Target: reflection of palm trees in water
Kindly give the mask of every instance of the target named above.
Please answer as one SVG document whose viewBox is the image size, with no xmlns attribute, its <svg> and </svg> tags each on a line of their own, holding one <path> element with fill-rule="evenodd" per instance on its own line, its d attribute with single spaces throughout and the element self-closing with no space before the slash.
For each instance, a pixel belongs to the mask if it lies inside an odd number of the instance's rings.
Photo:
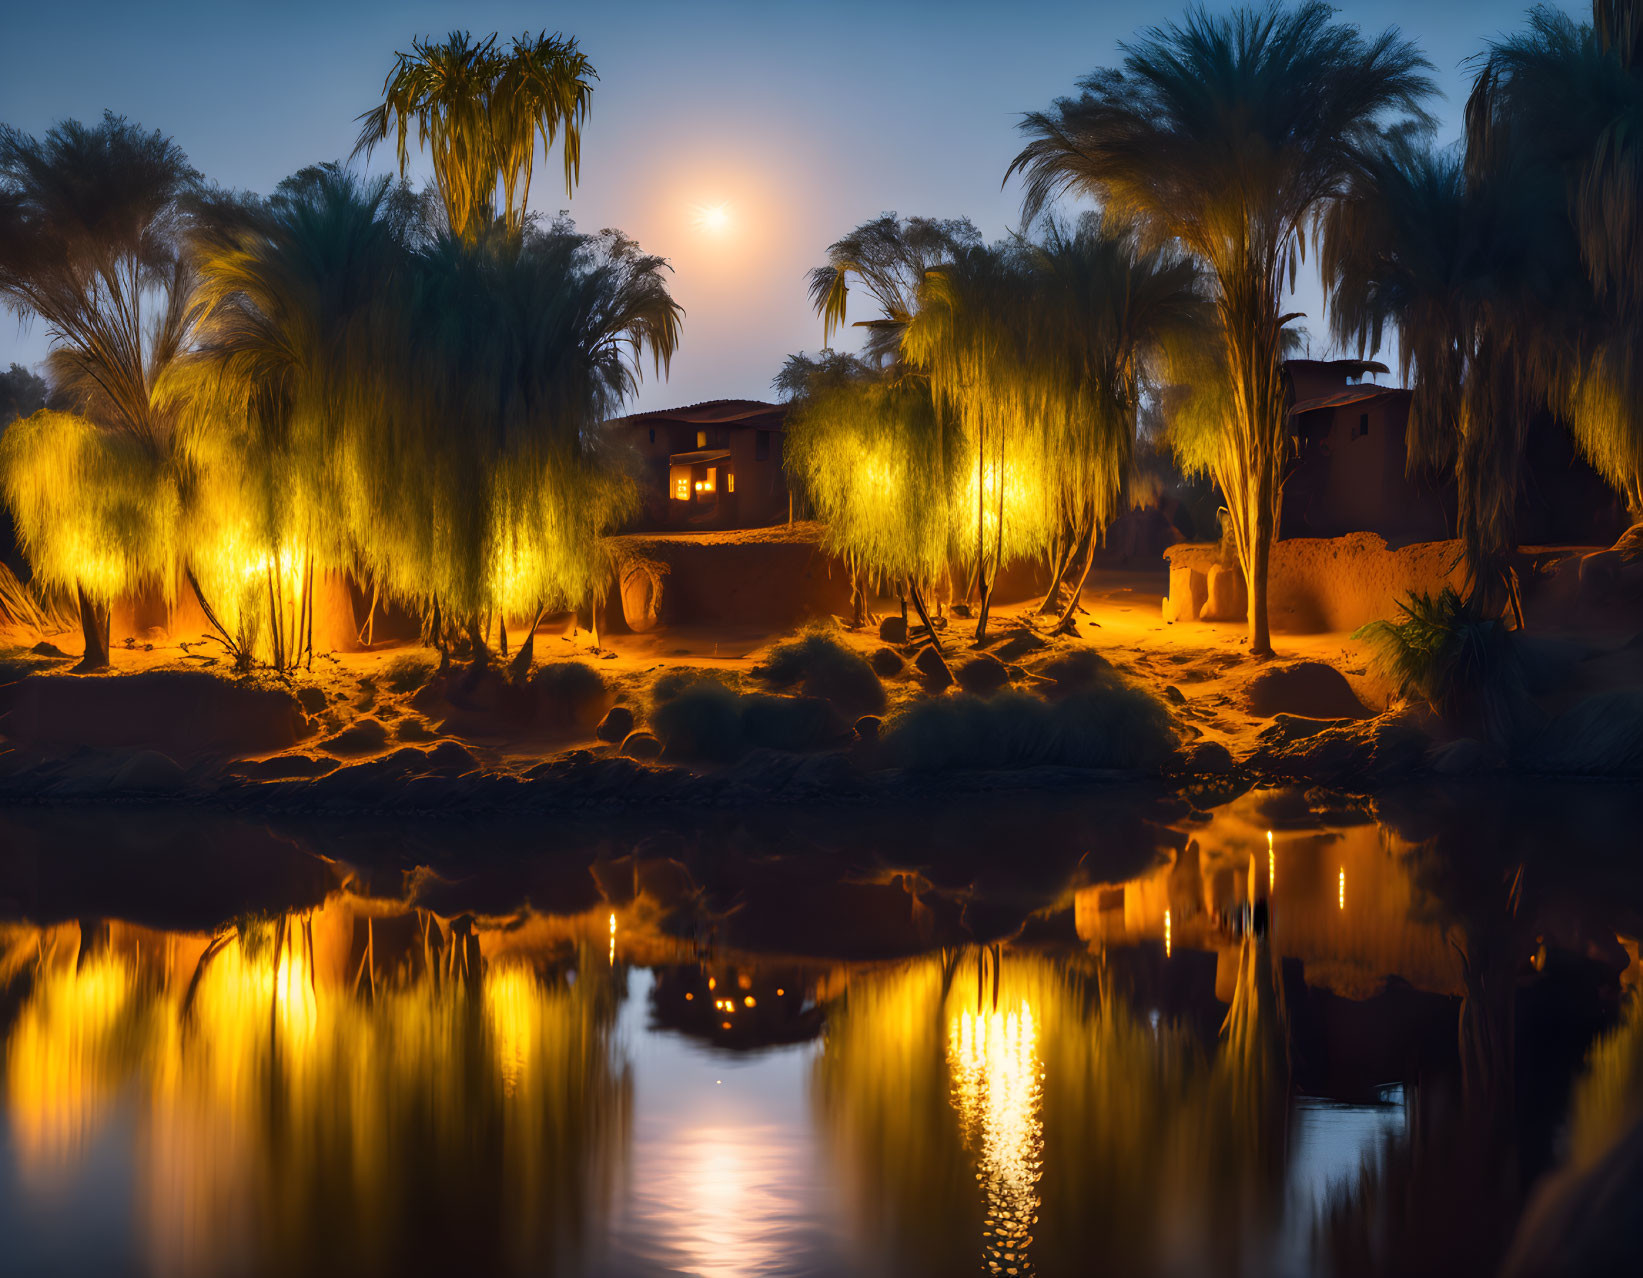
<svg viewBox="0 0 1643 1278">
<path fill-rule="evenodd" d="M 1023 1276 L 1035 1272 L 1028 1253 L 1039 1207 L 1038 1182 L 1043 1168 L 1042 1069 L 1037 1049 L 1037 1027 L 1029 1001 L 1022 999 L 1010 1009 L 965 1009 L 950 1020 L 948 1051 L 952 1101 L 958 1113 L 965 1142 L 977 1158 L 979 1182 L 984 1195 L 983 1261 L 988 1272 Z"/>
<path fill-rule="evenodd" d="M 498 937 L 462 919 L 389 912 L 343 898 L 309 914 L 245 921 L 211 939 L 114 924 L 113 942 L 72 924 L 0 934 L 0 991 L 11 976 L 28 979 L 27 992 L 5 1042 L 5 1107 L 19 1140 L 20 1172 L 33 1183 L 77 1164 L 119 1095 L 134 1107 L 139 1215 L 157 1273 L 219 1273 L 253 1255 L 250 1271 L 407 1272 L 433 1266 L 492 1271 L 575 1269 L 599 1231 L 625 1144 L 630 1085 L 612 1037 L 623 984 L 606 962 L 605 943 L 497 958 L 490 952 Z"/>
</svg>

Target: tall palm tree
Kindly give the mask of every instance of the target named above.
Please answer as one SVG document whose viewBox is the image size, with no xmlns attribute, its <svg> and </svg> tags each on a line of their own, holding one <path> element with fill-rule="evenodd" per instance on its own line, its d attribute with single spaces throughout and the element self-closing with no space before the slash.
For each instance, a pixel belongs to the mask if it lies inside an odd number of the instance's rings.
<svg viewBox="0 0 1643 1278">
<path fill-rule="evenodd" d="M 903 359 L 928 378 L 937 409 L 958 434 L 963 458 L 955 478 L 954 519 L 973 496 L 974 536 L 954 537 L 961 558 L 967 558 L 980 598 L 975 641 L 984 642 L 993 593 L 1003 568 L 1012 561 L 1048 553 L 1058 526 L 1057 512 L 1046 498 L 1055 442 L 1046 427 L 1056 405 L 1053 350 L 1035 340 L 1038 311 L 1034 276 L 1020 245 L 961 247 L 950 262 L 929 271 L 919 290 L 916 310 L 901 335 Z"/>
<path fill-rule="evenodd" d="M 1635 0 L 1593 0 L 1591 22 L 1582 24 L 1544 5 L 1531 10 L 1525 30 L 1491 43 L 1466 109 L 1470 163 L 1486 167 L 1510 155 L 1544 164 L 1562 182 L 1567 217 L 1593 294 L 1584 321 L 1563 326 L 1575 339 L 1557 379 L 1556 398 L 1580 447 L 1596 468 L 1626 497 L 1634 519 L 1643 519 L 1643 263 L 1643 46 L 1643 4 Z"/>
<path fill-rule="evenodd" d="M 918 291 L 929 271 L 953 258 L 959 250 L 980 246 L 982 237 L 968 219 L 899 218 L 895 213 L 888 213 L 862 224 L 829 246 L 826 263 L 809 272 L 808 287 L 811 304 L 824 323 L 824 344 L 845 322 L 852 279 L 878 304 L 879 316 L 857 324 L 868 329 L 868 350 L 871 358 L 882 365 L 896 359 L 901 332 L 917 310 Z"/>
<path fill-rule="evenodd" d="M 383 103 L 360 116 L 361 128 L 354 154 L 368 153 L 392 134 L 402 177 L 408 163 L 410 129 L 415 125 L 419 146 L 428 149 L 448 226 L 456 237 L 470 243 L 498 217 L 512 234 L 524 225 L 538 137 L 546 153 L 561 135 L 567 194 L 573 190 L 579 175 L 581 131 L 591 103 L 592 82 L 598 76 L 574 38 L 545 34 L 519 36 L 504 49 L 494 34 L 479 42 L 460 30 L 441 42 L 415 40 L 410 53 L 399 53 L 383 87 Z"/>
<path fill-rule="evenodd" d="M 1329 295 L 1331 326 L 1337 340 L 1365 354 L 1378 348 L 1389 329 L 1399 343 L 1401 377 L 1411 388 L 1408 465 L 1455 465 L 1459 491 L 1459 533 L 1477 606 L 1492 614 L 1508 599 L 1517 607 L 1508 556 L 1516 546 L 1516 513 L 1527 428 L 1554 392 L 1566 328 L 1554 316 L 1576 322 L 1584 306 L 1579 267 L 1553 175 L 1531 158 L 1503 149 L 1489 169 L 1452 151 L 1433 151 L 1404 135 L 1365 158 L 1321 223 L 1320 267 Z"/>
<path fill-rule="evenodd" d="M 790 356 L 775 384 L 791 401 L 784 440 L 784 465 L 826 526 L 826 546 L 849 566 L 853 581 L 906 592 L 940 652 L 941 645 L 924 602 L 924 589 L 948 570 L 951 481 L 958 459 L 950 454 L 958 436 L 944 429 L 926 378 L 907 367 L 876 368 L 853 356 L 824 351 L 820 359 Z"/>
<path fill-rule="evenodd" d="M 1069 533 L 1056 582 L 1071 566 L 1080 543 L 1085 546 L 1084 567 L 1059 620 L 1063 626 L 1071 620 L 1105 528 L 1118 513 L 1123 483 L 1133 455 L 1143 394 L 1168 380 L 1171 354 L 1183 344 L 1213 339 L 1213 325 L 1199 265 L 1173 246 L 1144 247 L 1132 227 L 1115 226 L 1088 212 L 1072 228 L 1049 218 L 1041 241 L 1030 247 L 1028 260 L 1037 278 L 1031 315 L 1037 332 L 1031 346 L 1047 359 L 1051 396 L 1043 425 L 1053 435 L 1045 451 L 1051 467 L 1045 484 Z"/>
<path fill-rule="evenodd" d="M 293 663 L 305 641 L 310 654 L 314 573 L 351 566 L 357 545 L 368 539 L 368 458 L 395 454 L 384 379 L 407 290 L 413 228 L 408 193 L 385 178 L 365 182 L 329 164 L 287 178 L 269 200 L 213 200 L 198 217 L 190 245 L 200 278 L 198 344 L 169 384 L 187 423 L 189 447 L 211 470 L 213 501 L 199 511 L 190 535 L 189 571 L 201 596 L 217 603 L 208 613 L 242 660 L 249 660 L 258 630 L 267 637 L 268 656 L 277 669 Z"/>
<path fill-rule="evenodd" d="M 677 348 L 682 311 L 666 289 L 666 263 L 614 231 L 584 236 L 565 223 L 519 236 L 489 236 L 472 246 L 445 235 L 416 256 L 389 412 L 400 438 L 392 451 L 366 459 L 372 536 L 359 544 L 365 568 L 389 590 L 438 618 L 434 631 L 453 622 L 466 630 L 477 662 L 486 661 L 485 618 L 529 617 L 524 654 L 543 611 L 581 605 L 597 593 L 605 579 L 598 536 L 625 512 L 631 488 L 602 458 L 597 429 L 634 391 L 646 360 L 661 374 Z"/>
<path fill-rule="evenodd" d="M 175 540 L 165 522 L 188 478 L 174 450 L 173 417 L 156 395 L 157 384 L 188 344 L 192 320 L 192 275 L 179 249 L 186 200 L 200 180 L 175 143 L 109 113 L 96 125 L 65 120 L 37 138 L 0 125 L 0 295 L 16 313 L 41 317 L 51 338 L 50 373 L 74 414 L 48 414 L 8 433 L 5 484 L 26 550 L 50 583 L 76 589 L 85 641 L 84 669 L 108 665 L 108 607 L 115 593 L 157 586 L 169 596 L 175 584 Z M 143 496 L 142 484 L 159 485 Z"/>
<path fill-rule="evenodd" d="M 1098 70 L 1080 82 L 1081 95 L 1025 117 L 1022 127 L 1029 140 L 1008 171 L 1026 177 L 1025 212 L 1031 217 L 1064 192 L 1093 196 L 1111 213 L 1134 221 L 1152 244 L 1176 240 L 1202 261 L 1212 275 L 1228 387 L 1224 450 L 1214 472 L 1226 498 L 1248 587 L 1251 651 L 1271 653 L 1266 591 L 1270 547 L 1277 526 L 1287 425 L 1282 363 L 1286 317 L 1280 302 L 1304 252 L 1313 220 L 1394 117 L 1429 123 L 1421 102 L 1433 91 L 1426 60 L 1393 30 L 1367 41 L 1324 4 L 1309 0 L 1290 10 L 1273 6 L 1218 16 L 1194 8 L 1182 22 L 1151 29 L 1124 49 L 1123 68 Z"/>
</svg>

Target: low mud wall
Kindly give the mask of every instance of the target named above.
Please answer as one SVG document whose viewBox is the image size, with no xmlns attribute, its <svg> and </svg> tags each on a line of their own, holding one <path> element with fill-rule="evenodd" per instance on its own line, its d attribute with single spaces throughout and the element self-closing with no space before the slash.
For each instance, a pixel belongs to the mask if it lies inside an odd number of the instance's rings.
<svg viewBox="0 0 1643 1278">
<path fill-rule="evenodd" d="M 1288 539 L 1274 543 L 1269 570 L 1269 619 L 1274 630 L 1291 633 L 1349 632 L 1373 620 L 1397 617 L 1399 602 L 1412 592 L 1436 594 L 1447 584 L 1460 590 L 1464 577 L 1458 541 L 1426 542 L 1390 549 L 1379 535 L 1356 532 L 1341 537 Z M 1164 617 L 1171 621 L 1243 621 L 1248 613 L 1242 579 L 1235 563 L 1223 563 L 1220 544 L 1179 544 L 1164 552 L 1170 564 L 1170 593 L 1164 601 Z M 1211 583 L 1222 587 L 1212 599 Z"/>
<path fill-rule="evenodd" d="M 618 619 L 630 632 L 643 633 L 664 625 L 792 626 L 812 617 L 848 613 L 851 595 L 849 577 L 843 565 L 821 549 L 821 525 L 803 523 L 766 529 L 694 534 L 632 534 L 611 539 L 617 578 L 608 621 L 614 627 Z"/>
</svg>

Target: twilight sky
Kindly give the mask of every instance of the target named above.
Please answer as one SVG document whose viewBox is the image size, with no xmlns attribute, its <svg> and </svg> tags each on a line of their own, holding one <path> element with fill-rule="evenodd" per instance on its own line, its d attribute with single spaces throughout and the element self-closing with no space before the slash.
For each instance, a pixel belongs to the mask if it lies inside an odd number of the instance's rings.
<svg viewBox="0 0 1643 1278">
<path fill-rule="evenodd" d="M 566 208 L 584 229 L 618 226 L 673 263 L 675 294 L 687 310 L 683 343 L 667 383 L 647 379 L 635 406 L 648 409 L 732 395 L 762 398 L 786 353 L 821 346 L 821 325 L 806 306 L 803 277 L 833 238 L 879 212 L 971 217 L 990 239 L 1017 225 L 1020 190 L 999 183 L 1018 146 L 1017 118 L 1071 90 L 1078 75 L 1118 60 L 1116 42 L 1185 10 L 1184 0 L 1073 3 L 1056 0 L 842 3 L 771 1 L 628 0 L 624 3 L 424 3 L 399 0 L 173 3 L 62 1 L 14 6 L 0 50 L 0 121 L 34 132 L 63 117 L 95 118 L 106 107 L 175 136 L 196 167 L 217 184 L 263 192 L 306 163 L 346 157 L 356 134 L 355 116 L 373 105 L 396 50 L 459 25 L 480 34 L 556 28 L 578 37 L 600 75 L 584 140 L 581 186 L 567 201 L 557 152 L 537 169 L 531 205 L 548 214 Z M 1519 25 L 1522 0 L 1343 0 L 1343 16 L 1371 32 L 1395 24 L 1424 47 L 1447 99 L 1437 104 L 1443 140 L 1455 138 L 1469 78 L 1462 64 L 1491 37 Z M 47 345 L 41 329 L 0 314 L 0 365 L 40 360 Z M 1296 301 L 1322 354 L 1321 298 L 1315 281 L 1303 281 Z M 715 232 L 698 225 L 700 209 L 724 205 L 728 224 Z M 392 152 L 377 153 L 372 169 L 392 166 Z"/>
</svg>

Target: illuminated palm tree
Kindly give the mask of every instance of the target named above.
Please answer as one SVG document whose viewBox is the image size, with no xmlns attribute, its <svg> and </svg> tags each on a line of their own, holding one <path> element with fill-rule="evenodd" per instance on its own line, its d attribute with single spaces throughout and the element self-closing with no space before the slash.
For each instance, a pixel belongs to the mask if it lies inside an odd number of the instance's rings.
<svg viewBox="0 0 1643 1278">
<path fill-rule="evenodd" d="M 498 217 L 516 235 L 524 224 L 538 137 L 546 153 L 561 136 L 567 195 L 579 177 L 581 130 L 589 109 L 595 72 L 573 38 L 546 34 L 517 36 L 505 50 L 494 35 L 477 42 L 466 32 L 454 32 L 443 42 L 413 41 L 411 53 L 399 53 L 383 87 L 383 103 L 359 117 L 362 125 L 354 154 L 368 153 L 392 134 L 402 177 L 408 163 L 410 130 L 415 125 L 419 147 L 427 147 L 450 231 L 469 244 Z"/>
<path fill-rule="evenodd" d="M 185 202 L 199 180 L 174 142 L 108 113 L 96 126 L 65 120 L 37 138 L 0 126 L 0 294 L 15 312 L 40 316 L 51 338 L 50 377 L 74 413 L 40 413 L 6 432 L 4 485 L 26 551 L 43 583 L 77 591 L 85 643 L 82 669 L 108 665 L 108 604 L 121 591 L 158 586 L 169 600 L 176 572 L 175 516 L 188 481 L 185 463 L 173 452 L 173 418 L 154 394 L 158 383 L 188 343 L 192 317 L 190 271 L 179 250 Z"/>
<path fill-rule="evenodd" d="M 1133 455 L 1143 392 L 1168 380 L 1170 357 L 1181 345 L 1213 338 L 1212 317 L 1197 264 L 1173 247 L 1144 248 L 1131 228 L 1107 226 L 1098 215 L 1087 214 L 1070 228 L 1050 219 L 1042 242 L 1032 248 L 1028 259 L 1037 277 L 1031 314 L 1038 332 L 1030 347 L 1046 362 L 1052 392 L 1044 423 L 1053 436 L 1045 451 L 1051 467 L 1045 485 L 1067 530 L 1065 555 L 1056 564 L 1051 596 L 1074 561 L 1080 543 L 1085 546 L 1084 567 L 1061 614 L 1060 625 L 1068 625 L 1091 568 L 1100 537 L 1118 512 L 1122 486 Z"/>
<path fill-rule="evenodd" d="M 597 428 L 634 392 L 646 358 L 660 374 L 677 348 L 682 312 L 666 288 L 666 264 L 615 231 L 583 236 L 565 222 L 543 232 L 488 237 L 472 245 L 441 237 L 416 256 L 388 416 L 398 434 L 395 452 L 366 457 L 369 535 L 358 542 L 364 567 L 392 593 L 423 608 L 431 618 L 466 629 L 477 663 L 487 659 L 483 633 L 488 616 L 531 618 L 521 658 L 527 664 L 535 625 L 546 610 L 578 606 L 598 594 L 606 577 L 598 536 L 622 516 L 632 498 L 631 486 L 602 456 Z"/>
<path fill-rule="evenodd" d="M 197 352 L 181 364 L 169 387 L 188 425 L 189 447 L 212 470 L 212 501 L 202 504 L 190 532 L 189 571 L 225 641 L 247 660 L 258 632 L 266 633 L 269 658 L 278 669 L 294 663 L 305 642 L 311 655 L 314 572 L 351 566 L 357 546 L 367 539 L 371 458 L 398 456 L 384 411 L 391 346 L 407 291 L 412 209 L 386 178 L 364 183 L 333 166 L 321 166 L 287 179 L 267 201 L 216 200 L 200 215 L 192 246 L 200 278 L 198 293 L 202 314 Z"/>
<path fill-rule="evenodd" d="M 1277 527 L 1288 422 L 1282 371 L 1286 323 L 1280 304 L 1305 248 L 1313 221 L 1393 117 L 1428 122 L 1421 103 L 1432 90 L 1426 59 L 1393 31 L 1366 42 L 1354 27 L 1335 22 L 1330 7 L 1311 0 L 1292 9 L 1239 10 L 1225 17 L 1194 9 L 1183 22 L 1152 29 L 1125 47 L 1123 69 L 1098 70 L 1080 82 L 1081 95 L 1027 116 L 1022 126 L 1029 140 L 1009 170 L 1026 178 L 1025 211 L 1030 217 L 1065 192 L 1094 196 L 1109 213 L 1135 221 L 1149 243 L 1179 242 L 1205 264 L 1214 280 L 1226 386 L 1225 445 L 1213 469 L 1228 506 L 1248 589 L 1251 651 L 1271 653 L 1266 594 L 1270 548 Z"/>
<path fill-rule="evenodd" d="M 853 579 L 876 589 L 905 589 L 940 652 L 940 644 L 924 602 L 924 588 L 948 570 L 951 482 L 959 461 L 951 453 L 958 436 L 943 429 L 926 378 L 907 368 L 877 369 L 851 356 L 824 351 L 819 360 L 790 356 L 775 384 L 791 401 L 784 443 L 784 464 L 826 526 L 826 545 L 848 565 Z"/>
</svg>

